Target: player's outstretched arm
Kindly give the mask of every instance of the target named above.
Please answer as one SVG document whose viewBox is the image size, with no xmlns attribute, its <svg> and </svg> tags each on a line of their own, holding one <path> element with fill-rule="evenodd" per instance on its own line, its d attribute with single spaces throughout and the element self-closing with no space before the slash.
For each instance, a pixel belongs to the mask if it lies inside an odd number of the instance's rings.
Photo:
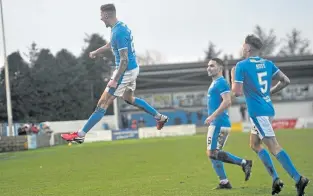
<svg viewBox="0 0 313 196">
<path fill-rule="evenodd" d="M 119 67 L 117 73 L 114 78 L 115 81 L 118 81 L 123 73 L 124 73 L 127 68 L 128 64 L 128 48 L 121 48 L 123 49 L 119 49 L 120 60 Z"/>
<path fill-rule="evenodd" d="M 278 73 L 273 76 L 273 80 L 278 80 L 279 82 L 274 86 L 270 89 L 271 94 L 274 94 L 280 91 L 288 85 L 290 84 L 290 80 L 282 71 L 278 71 Z"/>
<path fill-rule="evenodd" d="M 110 42 L 105 45 L 101 47 L 96 50 L 89 53 L 89 57 L 91 58 L 95 58 L 97 55 L 102 53 L 105 52 L 105 51 L 110 49 L 111 48 L 111 44 Z"/>
</svg>

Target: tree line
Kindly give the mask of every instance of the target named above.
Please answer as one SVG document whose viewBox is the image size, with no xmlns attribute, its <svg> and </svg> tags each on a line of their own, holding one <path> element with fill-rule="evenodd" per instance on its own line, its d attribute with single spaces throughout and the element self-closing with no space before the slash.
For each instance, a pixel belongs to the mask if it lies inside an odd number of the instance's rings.
<svg viewBox="0 0 313 196">
<path fill-rule="evenodd" d="M 111 51 L 104 53 L 102 57 L 95 60 L 89 58 L 89 52 L 98 48 L 106 44 L 106 42 L 98 33 L 85 37 L 86 46 L 77 58 L 72 53 L 65 49 L 58 51 L 54 56 L 50 50 L 45 48 L 39 49 L 35 43 L 32 43 L 28 50 L 27 54 L 22 54 L 19 52 L 14 52 L 8 56 L 9 72 L 11 91 L 13 120 L 16 122 L 34 122 L 81 119 L 87 119 L 94 109 L 97 102 L 101 95 L 110 76 L 110 69 L 114 62 L 114 57 Z M 0 76 L 0 84 L 2 88 L 0 88 L 0 122 L 7 122 L 7 111 L 4 72 L 2 68 Z M 108 110 L 108 114 L 112 114 L 113 110 L 112 105 Z"/>
<path fill-rule="evenodd" d="M 106 44 L 106 41 L 98 34 L 87 35 L 84 41 L 86 46 L 82 50 L 81 54 L 77 57 L 73 55 L 70 51 L 63 49 L 53 55 L 49 49 L 37 47 L 36 43 L 32 43 L 27 53 L 21 54 L 19 51 L 11 53 L 8 57 L 13 116 L 14 122 L 34 122 L 87 119 L 95 107 L 97 102 L 101 95 L 111 74 L 111 67 L 115 65 L 113 53 L 109 50 L 99 58 L 93 59 L 89 59 L 89 52 L 94 50 Z M 263 41 L 264 45 L 259 55 L 268 56 L 290 56 L 311 54 L 310 48 L 310 42 L 306 39 L 302 38 L 300 31 L 294 29 L 280 43 L 272 28 L 268 33 L 261 26 L 256 26 L 254 32 Z M 0 122 L 7 122 L 7 117 L 6 94 L 5 90 L 4 69 L 2 69 L 0 75 L 0 116 Z M 152 64 L 159 61 L 162 57 L 158 52 L 152 51 L 138 57 L 138 61 L 142 64 Z M 220 56 L 223 52 L 216 49 L 216 47 L 211 41 L 206 54 L 206 59 Z M 113 114 L 113 105 L 108 109 L 107 114 Z M 224 58 L 233 58 L 232 55 L 225 55 Z M 274 53 L 279 45 L 281 46 L 277 53 Z"/>
<path fill-rule="evenodd" d="M 301 31 L 294 28 L 290 31 L 292 32 L 286 34 L 285 38 L 279 39 L 275 34 L 273 29 L 271 29 L 267 32 L 265 29 L 258 25 L 256 25 L 253 31 L 254 34 L 260 38 L 263 43 L 263 47 L 258 54 L 261 56 L 279 56 L 283 57 L 292 56 L 296 56 L 311 55 L 312 53 L 310 49 L 310 41 L 307 39 L 302 37 Z M 208 60 L 215 57 L 220 57 L 222 53 L 222 50 L 218 50 L 215 44 L 210 41 L 208 47 L 208 48 L 205 52 L 205 59 Z M 229 55 L 225 54 L 222 59 L 233 59 L 233 55 Z"/>
</svg>

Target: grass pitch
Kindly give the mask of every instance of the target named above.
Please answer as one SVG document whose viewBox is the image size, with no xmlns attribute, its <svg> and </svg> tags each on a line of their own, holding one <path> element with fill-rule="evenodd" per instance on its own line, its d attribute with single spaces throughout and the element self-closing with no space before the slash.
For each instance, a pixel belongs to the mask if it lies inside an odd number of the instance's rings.
<svg viewBox="0 0 313 196">
<path fill-rule="evenodd" d="M 271 195 L 271 179 L 258 157 L 249 147 L 249 133 L 231 133 L 224 150 L 230 151 L 235 155 L 254 160 L 254 164 L 250 181 L 244 183 L 244 175 L 240 167 L 233 165 L 226 164 L 226 173 L 233 186 L 233 190 L 212 190 L 219 182 L 205 153 L 206 149 L 206 135 L 201 135 L 182 137 L 175 137 L 93 143 L 78 145 L 56 147 L 29 151 L 0 154 L 0 196 L 84 196 L 88 195 L 93 196 L 190 196 L 217 195 L 232 196 Z M 300 173 L 313 180 L 313 142 L 313 130 L 282 130 L 277 132 L 277 136 L 280 143 L 289 154 Z M 293 180 L 286 174 L 279 163 L 272 157 L 278 173 L 286 185 L 280 195 L 289 196 L 297 195 Z M 312 183 L 310 183 L 306 191 L 307 195 L 313 195 Z"/>
</svg>

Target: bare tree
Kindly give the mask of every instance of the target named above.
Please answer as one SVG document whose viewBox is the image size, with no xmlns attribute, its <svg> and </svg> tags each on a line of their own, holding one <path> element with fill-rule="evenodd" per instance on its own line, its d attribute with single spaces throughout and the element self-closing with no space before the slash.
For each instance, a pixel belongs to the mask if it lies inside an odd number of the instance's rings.
<svg viewBox="0 0 313 196">
<path fill-rule="evenodd" d="M 23 53 L 24 57 L 25 56 L 29 62 L 30 67 L 33 67 L 38 57 L 39 53 L 39 49 L 37 48 L 37 44 L 34 42 L 33 41 L 30 47 L 28 47 L 28 55 L 27 53 Z"/>
<path fill-rule="evenodd" d="M 212 42 L 210 40 L 209 44 L 208 49 L 209 50 L 205 51 L 205 60 L 209 60 L 213 58 L 219 57 L 222 52 L 223 51 L 219 50 L 217 52 L 216 47 L 216 45 Z"/>
<path fill-rule="evenodd" d="M 310 48 L 310 41 L 301 37 L 301 32 L 298 30 L 294 28 L 292 30 L 290 34 L 287 34 L 285 39 L 283 39 L 284 44 L 278 54 L 280 56 L 295 56 L 299 55 L 299 56 L 303 55 L 307 55 L 312 54 L 309 48 Z"/>
<path fill-rule="evenodd" d="M 260 38 L 263 44 L 263 46 L 260 51 L 259 55 L 262 56 L 271 56 L 275 50 L 278 44 L 277 40 L 277 36 L 275 34 L 273 29 L 270 29 L 268 33 L 263 28 L 258 25 L 257 25 L 254 30 L 254 34 Z"/>
</svg>

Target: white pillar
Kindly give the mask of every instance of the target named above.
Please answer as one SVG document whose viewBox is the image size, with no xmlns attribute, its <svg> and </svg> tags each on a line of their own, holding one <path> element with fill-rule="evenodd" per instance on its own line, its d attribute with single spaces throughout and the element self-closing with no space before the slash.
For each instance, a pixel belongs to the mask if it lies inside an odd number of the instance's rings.
<svg viewBox="0 0 313 196">
<path fill-rule="evenodd" d="M 7 60 L 6 49 L 5 30 L 4 26 L 3 7 L 2 0 L 0 0 L 1 14 L 2 35 L 3 47 L 4 64 L 5 74 L 5 81 L 6 91 L 7 107 L 8 125 L 9 132 L 9 136 L 14 136 L 15 134 L 13 131 L 13 121 L 12 112 L 11 97 L 11 93 L 9 79 L 8 61 Z"/>
</svg>

